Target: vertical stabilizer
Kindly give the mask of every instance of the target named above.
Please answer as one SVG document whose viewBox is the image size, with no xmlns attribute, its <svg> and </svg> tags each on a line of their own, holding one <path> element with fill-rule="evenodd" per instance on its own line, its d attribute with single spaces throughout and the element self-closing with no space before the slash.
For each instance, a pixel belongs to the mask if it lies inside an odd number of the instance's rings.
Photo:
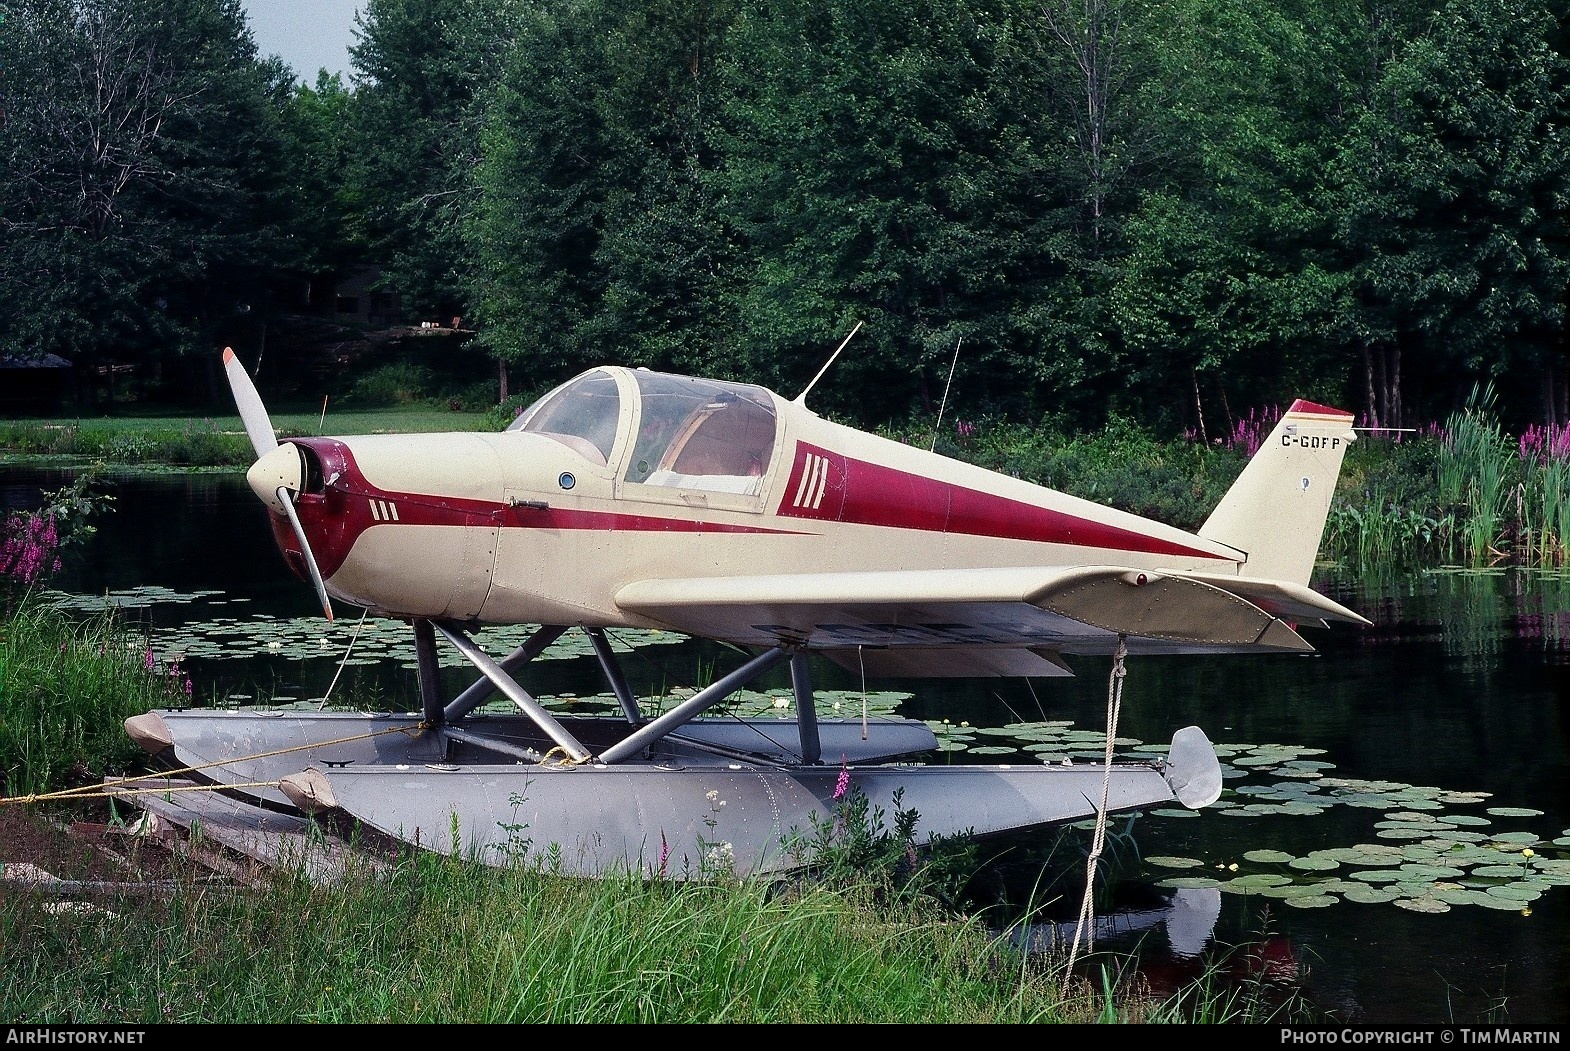
<svg viewBox="0 0 1570 1051">
<path fill-rule="evenodd" d="M 1308 584 L 1321 542 L 1329 508 L 1347 447 L 1355 439 L 1351 413 L 1299 399 L 1287 411 L 1201 528 L 1198 535 L 1236 548 L 1246 556 L 1239 575 L 1289 581 L 1304 585 Z"/>
</svg>

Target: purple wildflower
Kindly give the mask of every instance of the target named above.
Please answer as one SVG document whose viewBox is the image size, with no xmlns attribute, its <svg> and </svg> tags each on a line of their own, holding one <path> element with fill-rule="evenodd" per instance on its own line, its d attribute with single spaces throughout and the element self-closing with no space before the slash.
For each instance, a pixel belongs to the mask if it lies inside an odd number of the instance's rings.
<svg viewBox="0 0 1570 1051">
<path fill-rule="evenodd" d="M 842 767 L 838 777 L 833 797 L 835 801 L 841 800 L 846 794 L 850 786 L 850 775 L 847 767 L 843 765 L 842 759 Z"/>
</svg>

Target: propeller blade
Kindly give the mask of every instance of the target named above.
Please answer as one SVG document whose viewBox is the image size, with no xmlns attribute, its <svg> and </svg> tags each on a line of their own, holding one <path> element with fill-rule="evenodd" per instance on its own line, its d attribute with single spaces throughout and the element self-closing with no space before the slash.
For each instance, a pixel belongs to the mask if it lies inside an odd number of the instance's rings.
<svg viewBox="0 0 1570 1051">
<path fill-rule="evenodd" d="M 224 365 L 233 396 L 240 416 L 258 459 L 274 449 L 279 445 L 264 405 L 251 379 L 231 348 L 225 347 L 223 354 Z"/>
<path fill-rule="evenodd" d="M 300 547 L 310 577 L 322 606 L 327 621 L 333 621 L 333 613 L 327 591 L 301 522 L 295 509 L 288 488 L 279 487 L 276 494 L 290 522 Z"/>
</svg>

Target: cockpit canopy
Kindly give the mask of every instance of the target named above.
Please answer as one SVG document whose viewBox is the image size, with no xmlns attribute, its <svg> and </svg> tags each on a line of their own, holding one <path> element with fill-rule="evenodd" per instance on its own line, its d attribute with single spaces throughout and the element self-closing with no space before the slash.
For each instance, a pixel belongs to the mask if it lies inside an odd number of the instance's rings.
<svg viewBox="0 0 1570 1051">
<path fill-rule="evenodd" d="M 623 423 L 622 394 L 617 371 L 630 378 L 634 407 L 625 425 L 637 428 L 623 477 L 627 482 L 755 493 L 773 455 L 778 424 L 772 395 L 762 387 L 650 371 L 597 369 L 583 374 L 550 392 L 519 416 L 507 430 L 540 433 L 565 444 L 603 466 L 616 454 L 619 426 Z"/>
</svg>

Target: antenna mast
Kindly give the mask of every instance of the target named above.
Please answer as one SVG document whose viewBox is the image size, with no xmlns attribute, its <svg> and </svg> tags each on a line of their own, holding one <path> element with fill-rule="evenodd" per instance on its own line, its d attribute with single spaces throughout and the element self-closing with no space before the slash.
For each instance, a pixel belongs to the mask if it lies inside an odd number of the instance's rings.
<svg viewBox="0 0 1570 1051">
<path fill-rule="evenodd" d="M 935 451 L 936 442 L 949 391 L 957 362 L 959 351 L 963 341 L 962 335 L 957 341 L 950 371 L 940 403 L 940 409 L 934 427 L 930 451 Z"/>
<path fill-rule="evenodd" d="M 859 320 L 854 327 L 808 385 L 794 400 L 797 404 L 805 405 L 806 395 L 824 374 L 863 324 Z"/>
</svg>

